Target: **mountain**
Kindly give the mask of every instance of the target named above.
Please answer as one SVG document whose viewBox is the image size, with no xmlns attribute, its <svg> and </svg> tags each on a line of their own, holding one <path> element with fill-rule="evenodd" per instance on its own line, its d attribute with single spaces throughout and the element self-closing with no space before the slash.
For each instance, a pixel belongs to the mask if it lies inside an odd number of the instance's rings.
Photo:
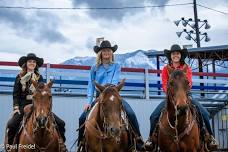
<svg viewBox="0 0 228 152">
<path fill-rule="evenodd" d="M 96 60 L 96 58 L 94 57 L 76 57 L 72 58 L 68 60 L 67 60 L 60 64 L 75 65 L 81 65 L 90 66 L 94 64 Z"/>
<path fill-rule="evenodd" d="M 123 67 L 138 68 L 143 68 L 156 69 L 156 60 L 154 59 L 149 59 L 145 53 L 147 52 L 142 50 L 138 50 L 130 53 L 120 54 L 114 54 L 115 62 L 120 64 L 122 68 Z M 95 57 L 74 57 L 74 58 L 64 61 L 63 64 L 76 65 L 86 65 L 90 66 L 94 64 L 96 59 Z"/>
<path fill-rule="evenodd" d="M 157 50 L 152 50 L 146 51 L 142 50 L 138 50 L 133 52 L 122 54 L 115 54 L 115 62 L 119 63 L 122 66 L 120 67 L 139 68 L 158 69 L 157 68 L 156 58 L 148 58 L 146 54 L 148 52 L 153 52 Z M 62 63 L 62 64 L 77 65 L 86 65 L 90 66 L 94 64 L 95 64 L 96 58 L 94 57 L 74 57 Z M 218 61 L 216 63 L 216 72 L 219 73 L 228 73 L 227 66 L 228 68 L 228 62 L 224 62 Z M 188 59 L 186 59 L 186 63 L 188 63 L 192 68 L 194 72 L 198 72 L 198 64 L 197 60 L 194 60 L 189 63 L 188 61 Z M 203 71 L 206 72 L 212 72 L 212 67 L 210 63 L 212 61 L 210 61 L 206 64 L 209 64 L 208 68 L 208 70 L 206 66 L 203 67 Z M 167 62 L 164 57 L 160 57 L 160 68 L 161 70 L 164 65 L 164 61 Z"/>
</svg>

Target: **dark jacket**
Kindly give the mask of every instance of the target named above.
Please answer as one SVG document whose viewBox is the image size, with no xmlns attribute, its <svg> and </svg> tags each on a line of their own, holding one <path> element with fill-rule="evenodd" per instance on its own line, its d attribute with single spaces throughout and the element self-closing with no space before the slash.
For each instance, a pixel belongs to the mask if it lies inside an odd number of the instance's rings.
<svg viewBox="0 0 228 152">
<path fill-rule="evenodd" d="M 20 82 L 20 75 L 18 74 L 15 81 L 13 91 L 13 107 L 18 106 L 19 106 L 19 109 L 22 114 L 23 112 L 23 110 L 25 106 L 32 103 L 32 100 L 27 100 L 26 97 L 28 95 L 32 95 L 32 93 L 29 89 L 30 85 L 31 85 L 31 81 L 28 81 L 26 84 L 26 88 L 23 92 L 22 89 L 22 84 Z M 42 75 L 40 75 L 38 81 L 39 82 L 43 82 L 43 78 Z"/>
</svg>

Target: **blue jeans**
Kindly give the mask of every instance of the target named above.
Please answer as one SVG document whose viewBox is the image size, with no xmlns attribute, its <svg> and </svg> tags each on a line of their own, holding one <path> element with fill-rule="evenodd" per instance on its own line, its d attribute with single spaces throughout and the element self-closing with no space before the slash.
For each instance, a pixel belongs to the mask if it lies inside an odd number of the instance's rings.
<svg viewBox="0 0 228 152">
<path fill-rule="evenodd" d="M 122 100 L 122 103 L 125 110 L 128 118 L 129 118 L 130 123 L 131 123 L 134 130 L 136 132 L 138 136 L 142 136 L 141 135 L 138 122 L 136 117 L 135 113 L 128 103 L 124 100 Z M 86 118 L 89 113 L 89 111 L 84 111 L 81 115 L 79 119 L 79 126 L 80 126 L 85 123 Z M 79 131 L 78 138 L 78 144 L 79 144 L 83 136 L 84 130 L 86 128 L 82 127 Z M 91 105 L 92 108 L 95 104 L 95 100 Z"/>
<path fill-rule="evenodd" d="M 124 100 L 122 100 L 122 103 L 125 110 L 128 118 L 134 130 L 137 134 L 138 136 L 142 136 L 141 135 L 138 122 L 136 117 L 135 113 L 128 103 Z"/>
<path fill-rule="evenodd" d="M 85 123 L 88 113 L 89 115 L 89 110 L 85 111 L 83 111 L 83 112 L 79 118 L 79 127 L 81 127 L 79 130 L 78 137 L 78 147 L 79 145 L 79 144 L 83 136 L 85 128 L 84 126 L 82 127 L 81 126 Z M 94 102 L 96 101 L 92 102 L 91 107 L 93 107 L 94 106 L 96 102 Z"/>
<path fill-rule="evenodd" d="M 198 112 L 201 116 L 200 117 L 202 116 L 203 120 L 201 118 L 200 121 L 200 127 L 202 130 L 203 124 L 202 120 L 203 121 L 204 121 L 205 126 L 208 131 L 210 135 L 213 135 L 213 132 L 210 125 L 209 118 L 210 120 L 210 115 L 208 111 L 198 102 L 194 100 L 192 100 L 192 104 L 195 105 Z M 150 117 L 150 136 L 152 135 L 155 129 L 157 123 L 158 123 L 160 115 L 162 110 L 165 106 L 166 105 L 166 101 L 162 101 L 156 108 L 152 113 Z"/>
</svg>

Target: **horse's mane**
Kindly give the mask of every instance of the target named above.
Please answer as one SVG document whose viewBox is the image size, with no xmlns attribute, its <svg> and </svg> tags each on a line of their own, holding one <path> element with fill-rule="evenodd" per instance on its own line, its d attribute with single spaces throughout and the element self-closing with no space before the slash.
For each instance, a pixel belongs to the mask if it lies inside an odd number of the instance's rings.
<svg viewBox="0 0 228 152">
<path fill-rule="evenodd" d="M 171 73 L 167 86 L 167 94 L 172 96 L 171 92 L 171 88 L 174 82 L 174 79 L 179 78 L 185 78 L 187 82 L 187 80 L 186 76 L 183 70 L 175 70 Z"/>
<path fill-rule="evenodd" d="M 105 94 L 107 94 L 114 91 L 116 90 L 112 87 L 116 85 L 110 84 L 105 84 L 104 86 L 105 88 L 103 92 Z"/>
<path fill-rule="evenodd" d="M 107 94 L 116 92 L 118 90 L 115 89 L 115 85 L 111 84 L 105 84 L 104 86 L 105 88 L 103 92 L 102 93 L 107 95 Z M 120 97 L 117 98 L 120 100 Z"/>
<path fill-rule="evenodd" d="M 36 88 L 37 91 L 40 91 L 45 88 L 45 83 L 41 82 L 39 83 L 38 84 Z"/>
<path fill-rule="evenodd" d="M 181 70 L 175 70 L 171 73 L 170 80 L 172 80 L 178 77 L 185 77 L 185 75 L 183 71 Z"/>
</svg>

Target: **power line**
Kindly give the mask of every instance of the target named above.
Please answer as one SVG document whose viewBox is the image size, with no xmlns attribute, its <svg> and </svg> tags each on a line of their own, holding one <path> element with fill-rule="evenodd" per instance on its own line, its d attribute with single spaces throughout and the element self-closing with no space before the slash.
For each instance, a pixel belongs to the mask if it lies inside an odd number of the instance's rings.
<svg viewBox="0 0 228 152">
<path fill-rule="evenodd" d="M 194 3 L 179 3 L 175 4 L 159 5 L 154 5 L 138 6 L 133 6 L 117 7 L 33 7 L 17 6 L 0 6 L 0 9 L 19 9 L 36 10 L 113 10 L 130 9 L 137 9 L 150 8 L 163 7 L 176 6 L 191 5 Z"/>
<path fill-rule="evenodd" d="M 228 13 L 226 12 L 221 11 L 208 7 L 203 5 L 197 4 L 199 6 L 213 11 L 226 15 L 228 15 Z"/>
</svg>

